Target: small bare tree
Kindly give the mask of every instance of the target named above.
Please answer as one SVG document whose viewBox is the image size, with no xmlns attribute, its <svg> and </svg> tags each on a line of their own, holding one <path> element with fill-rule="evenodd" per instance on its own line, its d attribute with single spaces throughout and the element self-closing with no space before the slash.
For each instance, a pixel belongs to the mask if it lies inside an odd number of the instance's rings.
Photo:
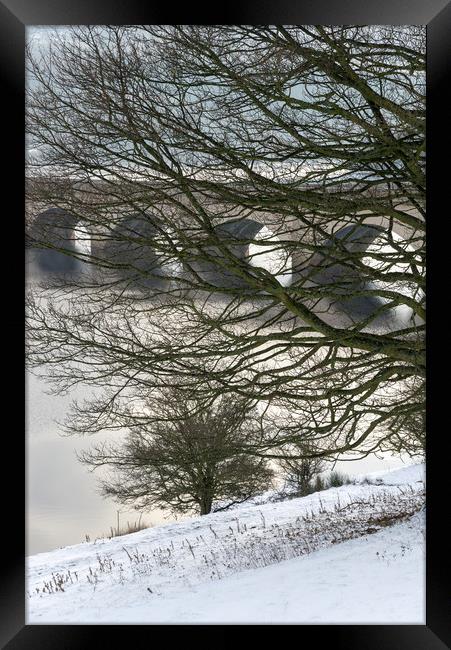
<svg viewBox="0 0 451 650">
<path fill-rule="evenodd" d="M 266 459 L 247 454 L 243 442 L 256 443 L 262 434 L 256 419 L 249 415 L 244 400 L 226 396 L 219 399 L 211 409 L 199 412 L 196 400 L 176 389 L 166 389 L 156 397 L 149 399 L 139 414 L 122 413 L 122 424 L 128 423 L 128 432 L 122 444 L 103 443 L 82 454 L 80 459 L 94 469 L 101 466 L 107 466 L 114 471 L 102 483 L 102 495 L 112 497 L 119 502 L 143 509 L 158 507 L 177 513 L 197 511 L 201 516 L 210 513 L 214 502 L 223 502 L 215 510 L 223 510 L 234 504 L 246 501 L 272 485 L 273 471 L 269 468 Z"/>
<path fill-rule="evenodd" d="M 325 463 L 321 458 L 311 455 L 314 451 L 311 443 L 305 442 L 299 442 L 290 446 L 290 450 L 286 451 L 287 455 L 280 459 L 278 463 L 285 483 L 285 488 L 287 488 L 297 496 L 304 496 L 314 491 L 314 481 L 325 468 Z"/>
</svg>

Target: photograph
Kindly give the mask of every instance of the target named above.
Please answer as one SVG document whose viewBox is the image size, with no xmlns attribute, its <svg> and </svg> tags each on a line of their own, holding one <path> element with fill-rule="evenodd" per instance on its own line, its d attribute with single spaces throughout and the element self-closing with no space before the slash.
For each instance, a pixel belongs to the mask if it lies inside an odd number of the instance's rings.
<svg viewBox="0 0 451 650">
<path fill-rule="evenodd" d="M 26 229 L 27 515 L 26 622 L 32 624 L 190 623 L 425 624 L 425 161 L 426 27 L 419 25 L 263 25 L 81 25 L 26 28 Z"/>
<path fill-rule="evenodd" d="M 175 12 L 169 7 L 93 2 L 1 0 L 0 70 L 4 92 L 5 209 L 14 270 L 4 284 L 5 352 L 24 351 L 24 368 L 13 358 L 5 363 L 5 413 L 21 416 L 12 403 L 23 396 L 25 417 L 8 437 L 8 472 L 4 471 L 4 536 L 7 546 L 0 590 L 0 646 L 6 650 L 97 647 L 109 643 L 149 647 L 149 626 L 178 629 L 221 627 L 224 641 L 241 628 L 302 626 L 303 642 L 332 643 L 340 650 L 446 650 L 451 644 L 447 537 L 444 533 L 448 479 L 446 444 L 446 327 L 437 307 L 444 304 L 447 168 L 443 162 L 449 118 L 445 96 L 451 74 L 451 3 L 444 0 L 367 3 L 257 4 Z M 426 208 L 435 224 L 426 231 Z M 429 320 L 426 328 L 426 286 L 429 294 Z"/>
</svg>

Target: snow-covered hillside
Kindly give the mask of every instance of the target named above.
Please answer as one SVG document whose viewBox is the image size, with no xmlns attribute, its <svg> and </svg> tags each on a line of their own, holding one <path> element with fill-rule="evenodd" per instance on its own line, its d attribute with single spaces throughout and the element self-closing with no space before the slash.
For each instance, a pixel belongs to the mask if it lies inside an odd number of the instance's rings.
<svg viewBox="0 0 451 650">
<path fill-rule="evenodd" d="M 131 535 L 85 543 L 29 557 L 27 561 L 27 623 L 225 622 L 291 622 L 295 623 L 388 622 L 422 623 L 424 618 L 424 515 L 420 511 L 424 501 L 424 465 L 417 465 L 371 477 L 374 482 L 343 486 L 307 496 L 275 503 L 248 504 L 232 510 L 145 530 Z"/>
</svg>

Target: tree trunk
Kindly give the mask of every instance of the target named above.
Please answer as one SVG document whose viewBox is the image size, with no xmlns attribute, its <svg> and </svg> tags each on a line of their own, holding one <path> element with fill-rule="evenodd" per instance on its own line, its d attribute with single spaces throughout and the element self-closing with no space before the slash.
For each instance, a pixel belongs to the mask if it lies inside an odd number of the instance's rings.
<svg viewBox="0 0 451 650">
<path fill-rule="evenodd" d="M 202 516 L 210 513 L 211 512 L 212 502 L 212 498 L 206 495 L 202 497 L 202 498 L 199 505 L 200 505 L 200 515 Z"/>
</svg>

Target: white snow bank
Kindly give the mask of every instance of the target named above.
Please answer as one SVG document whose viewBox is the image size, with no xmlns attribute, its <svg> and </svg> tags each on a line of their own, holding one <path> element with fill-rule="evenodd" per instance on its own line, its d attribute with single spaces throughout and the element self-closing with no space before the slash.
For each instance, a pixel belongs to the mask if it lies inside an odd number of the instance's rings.
<svg viewBox="0 0 451 650">
<path fill-rule="evenodd" d="M 360 484 L 363 482 L 370 482 L 376 485 L 398 485 L 420 483 L 425 483 L 425 463 L 417 463 L 396 469 L 381 470 L 369 473 L 359 474 L 349 477 L 352 484 Z M 249 500 L 243 504 L 239 504 L 232 506 L 229 510 L 239 510 L 246 508 L 250 505 L 262 505 L 268 503 L 280 502 L 281 498 L 281 492 L 273 489 L 265 492 Z M 216 507 L 226 506 L 226 502 L 216 503 Z M 286 491 L 286 498 L 289 498 L 289 491 Z M 346 471 L 342 472 L 346 475 Z"/>
<path fill-rule="evenodd" d="M 369 473 L 354 478 L 358 481 L 366 478 L 388 485 L 396 485 L 420 483 L 424 483 L 426 479 L 424 462 L 418 464 L 414 464 L 394 470 L 388 470 Z"/>
<path fill-rule="evenodd" d="M 162 598 L 155 603 L 149 603 L 134 611 L 130 621 L 221 623 L 360 623 L 364 624 L 387 623 L 425 624 L 424 517 L 417 515 L 407 523 L 399 524 L 374 534 L 350 541 L 275 565 L 243 572 L 215 583 L 202 584 L 186 590 L 171 598 Z"/>
<path fill-rule="evenodd" d="M 222 580 L 180 589 L 169 596 L 152 598 L 150 593 L 147 602 L 137 604 L 133 609 L 127 608 L 115 612 L 114 620 L 108 610 L 97 608 L 84 614 L 92 622 L 112 622 L 197 623 L 275 623 L 338 624 L 342 623 L 383 624 L 390 623 L 425 624 L 424 516 L 417 515 L 408 522 L 385 529 L 373 535 L 345 542 L 309 555 L 258 569 L 248 570 Z"/>
<path fill-rule="evenodd" d="M 385 485 L 364 484 L 344 486 L 284 502 L 242 506 L 239 510 L 227 511 L 146 530 L 126 536 L 68 547 L 28 557 L 27 604 L 27 623 L 59 623 L 102 622 L 106 623 L 153 622 L 272 622 L 423 622 L 423 552 L 422 517 L 414 516 L 410 522 L 382 528 L 417 512 L 423 504 L 424 488 L 420 470 L 398 471 L 384 474 Z"/>
</svg>

